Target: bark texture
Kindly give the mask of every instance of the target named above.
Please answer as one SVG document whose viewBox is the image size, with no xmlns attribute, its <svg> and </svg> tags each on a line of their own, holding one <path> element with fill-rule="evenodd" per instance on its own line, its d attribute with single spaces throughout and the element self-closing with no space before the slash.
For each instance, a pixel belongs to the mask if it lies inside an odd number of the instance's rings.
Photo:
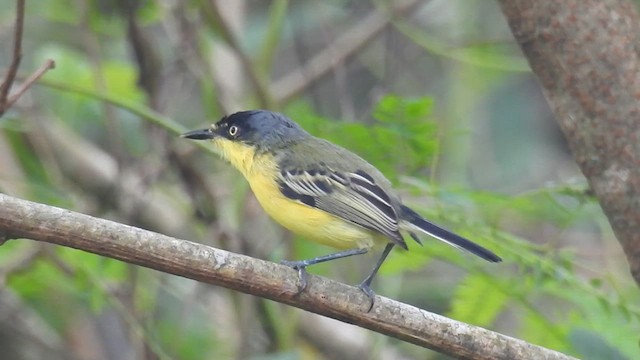
<svg viewBox="0 0 640 360">
<path fill-rule="evenodd" d="M 8 239 L 25 238 L 66 246 L 188 278 L 236 290 L 287 304 L 362 327 L 447 354 L 460 359 L 574 359 L 569 356 L 485 329 L 460 322 L 390 299 L 377 296 L 375 306 L 368 313 L 369 299 L 357 288 L 310 274 L 307 289 L 298 295 L 297 273 L 285 266 L 166 236 L 160 234 L 67 210 L 13 198 L 0 193 L 0 244 Z"/>
<path fill-rule="evenodd" d="M 599 201 L 627 257 L 634 280 L 640 285 L 640 47 L 640 29 L 638 12 L 633 3 L 627 0 L 500 0 L 500 4 L 513 33 L 544 89 L 544 93 L 564 133 L 575 158 Z"/>
</svg>

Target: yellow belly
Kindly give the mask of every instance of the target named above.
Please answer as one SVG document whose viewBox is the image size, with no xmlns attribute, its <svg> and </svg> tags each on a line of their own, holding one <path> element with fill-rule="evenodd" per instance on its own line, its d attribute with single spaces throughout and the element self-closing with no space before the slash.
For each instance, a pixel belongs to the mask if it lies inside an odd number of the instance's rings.
<svg viewBox="0 0 640 360">
<path fill-rule="evenodd" d="M 275 182 L 257 174 L 250 179 L 250 185 L 256 197 L 266 212 L 276 221 L 289 230 L 307 239 L 332 247 L 341 249 L 358 248 L 372 248 L 379 236 L 372 231 L 341 219 L 326 212 L 292 200 L 282 195 Z M 384 239 L 383 243 L 388 242 Z"/>
<path fill-rule="evenodd" d="M 387 243 L 388 239 L 380 234 L 334 216 L 326 212 L 292 200 L 284 196 L 280 191 L 276 182 L 266 175 L 278 170 L 271 155 L 256 155 L 252 148 L 243 144 L 222 139 L 218 139 L 213 141 L 221 155 L 242 173 L 248 181 L 256 197 L 266 212 L 280 224 L 289 230 L 307 239 L 332 247 L 341 249 L 378 247 Z"/>
</svg>

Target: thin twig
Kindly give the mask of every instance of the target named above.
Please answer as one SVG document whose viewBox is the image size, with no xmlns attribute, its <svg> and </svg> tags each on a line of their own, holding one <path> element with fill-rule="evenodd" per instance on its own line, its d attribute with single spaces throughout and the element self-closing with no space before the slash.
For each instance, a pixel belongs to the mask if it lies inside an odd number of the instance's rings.
<svg viewBox="0 0 640 360">
<path fill-rule="evenodd" d="M 223 39 L 238 57 L 252 84 L 256 93 L 260 106 L 266 108 L 273 108 L 273 102 L 266 85 L 252 61 L 242 48 L 239 40 L 231 27 L 220 11 L 218 2 L 213 2 L 205 2 L 208 6 L 203 9 L 206 19 L 211 23 L 215 25 Z"/>
<path fill-rule="evenodd" d="M 25 81 L 20 87 L 7 101 L 5 110 L 11 107 L 26 91 L 30 87 L 46 73 L 47 71 L 55 68 L 55 61 L 51 59 L 47 59 L 43 65 L 25 80 Z"/>
<path fill-rule="evenodd" d="M 335 67 L 354 55 L 389 25 L 392 17 L 408 13 L 418 5 L 421 1 L 407 1 L 386 12 L 376 8 L 367 14 L 358 22 L 304 64 L 272 83 L 270 87 L 270 92 L 277 103 L 282 104 L 286 103 L 327 74 Z"/>
<path fill-rule="evenodd" d="M 4 81 L 0 86 L 0 117 L 22 96 L 31 85 L 39 79 L 49 70 L 55 68 L 55 62 L 51 59 L 47 59 L 44 64 L 25 81 L 13 95 L 9 96 L 9 93 L 17 74 L 22 56 L 22 43 L 24 19 L 25 0 L 17 0 L 15 29 L 13 53 L 13 57 Z"/>
<path fill-rule="evenodd" d="M 15 29 L 13 53 L 12 61 L 7 72 L 5 79 L 0 86 L 0 117 L 10 106 L 8 103 L 8 95 L 16 76 L 20 63 L 22 55 L 22 49 L 21 47 L 23 30 L 24 16 L 25 0 L 17 0 Z"/>
</svg>

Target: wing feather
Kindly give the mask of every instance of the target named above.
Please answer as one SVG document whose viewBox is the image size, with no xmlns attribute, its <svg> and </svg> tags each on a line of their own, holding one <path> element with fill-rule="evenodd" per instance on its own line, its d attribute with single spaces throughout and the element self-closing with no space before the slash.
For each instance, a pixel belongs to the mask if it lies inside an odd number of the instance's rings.
<svg viewBox="0 0 640 360">
<path fill-rule="evenodd" d="M 376 231 L 388 237 L 401 247 L 406 248 L 406 244 L 400 234 L 398 222 L 399 217 L 389 195 L 376 183 L 372 177 L 362 170 L 354 172 L 340 172 L 329 169 L 298 169 L 286 168 L 281 170 L 279 179 L 280 191 L 289 198 L 319 209 L 368 229 Z"/>
</svg>

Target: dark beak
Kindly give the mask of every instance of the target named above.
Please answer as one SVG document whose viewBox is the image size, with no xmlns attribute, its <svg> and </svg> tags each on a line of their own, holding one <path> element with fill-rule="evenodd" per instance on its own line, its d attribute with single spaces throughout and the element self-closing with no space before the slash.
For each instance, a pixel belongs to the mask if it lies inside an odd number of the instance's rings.
<svg viewBox="0 0 640 360">
<path fill-rule="evenodd" d="M 195 140 L 204 140 L 213 139 L 217 135 L 209 128 L 205 129 L 203 129 L 191 131 L 183 134 L 182 133 L 181 137 Z"/>
</svg>

